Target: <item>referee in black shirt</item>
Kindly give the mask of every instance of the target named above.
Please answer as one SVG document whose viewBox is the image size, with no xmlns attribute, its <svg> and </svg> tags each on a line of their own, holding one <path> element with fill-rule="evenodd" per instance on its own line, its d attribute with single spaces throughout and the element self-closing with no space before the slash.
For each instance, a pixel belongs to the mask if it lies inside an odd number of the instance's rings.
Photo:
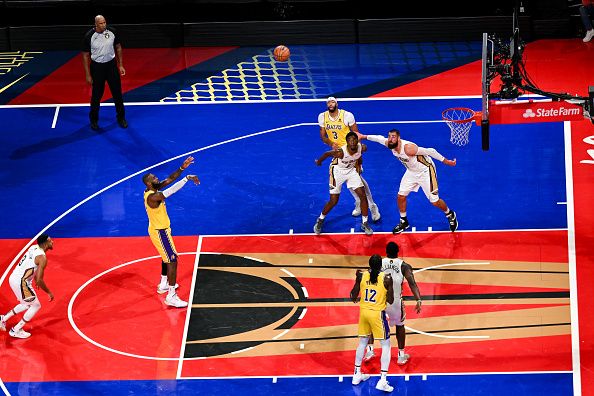
<svg viewBox="0 0 594 396">
<path fill-rule="evenodd" d="M 119 36 L 113 28 L 107 26 L 105 18 L 101 15 L 95 16 L 95 26 L 85 35 L 82 54 L 87 83 L 92 85 L 91 109 L 89 113 L 91 129 L 95 130 L 99 129 L 98 121 L 100 102 L 104 92 L 105 86 L 105 82 L 107 81 L 115 103 L 118 124 L 123 128 L 127 128 L 128 124 L 125 118 L 125 112 L 122 95 L 120 75 L 125 75 L 125 70 L 123 66 L 122 48 L 120 44 Z"/>
</svg>

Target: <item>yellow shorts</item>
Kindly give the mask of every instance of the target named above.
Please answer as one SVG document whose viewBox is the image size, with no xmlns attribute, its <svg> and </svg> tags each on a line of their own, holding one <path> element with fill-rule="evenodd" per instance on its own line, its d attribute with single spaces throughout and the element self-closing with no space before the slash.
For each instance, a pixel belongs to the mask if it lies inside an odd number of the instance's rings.
<svg viewBox="0 0 594 396">
<path fill-rule="evenodd" d="M 358 337 L 365 337 L 373 334 L 374 339 L 389 339 L 390 333 L 387 317 L 385 311 L 377 311 L 366 309 L 360 309 L 360 314 L 358 328 Z"/>
<path fill-rule="evenodd" d="M 171 235 L 171 228 L 163 229 L 153 229 L 149 228 L 148 232 L 151 240 L 161 257 L 163 262 L 170 263 L 177 260 L 178 255 Z"/>
</svg>

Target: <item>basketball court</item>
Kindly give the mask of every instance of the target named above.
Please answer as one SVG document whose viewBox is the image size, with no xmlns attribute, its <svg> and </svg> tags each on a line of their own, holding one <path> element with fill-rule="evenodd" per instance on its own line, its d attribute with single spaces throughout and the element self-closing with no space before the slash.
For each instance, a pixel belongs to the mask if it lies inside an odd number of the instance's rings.
<svg viewBox="0 0 594 396">
<path fill-rule="evenodd" d="M 443 215 L 419 193 L 409 196 L 408 215 L 413 229 L 395 236 L 390 232 L 399 219 L 395 197 L 404 168 L 386 149 L 371 141 L 364 156 L 364 173 L 382 215 L 371 237 L 359 232 L 360 219 L 351 216 L 352 198 L 347 192 L 327 218 L 322 235 L 312 234 L 312 227 L 328 196 L 326 167 L 313 164 L 326 148 L 320 141 L 316 115 L 325 110 L 325 96 L 338 91 L 294 76 L 320 70 L 313 60 L 309 71 L 302 67 L 320 48 L 295 50 L 294 67 L 286 84 L 305 97 L 292 97 L 277 83 L 275 98 L 230 97 L 230 72 L 220 73 L 228 89 L 217 97 L 214 80 L 179 86 L 155 102 L 127 102 L 128 130 L 118 128 L 112 104 L 102 105 L 99 134 L 88 129 L 88 104 L 14 104 L 0 106 L 2 125 L 1 175 L 8 192 L 4 205 L 5 221 L 0 230 L 0 313 L 9 310 L 15 303 L 6 278 L 34 236 L 47 231 L 55 241 L 45 278 L 57 299 L 52 303 L 39 291 L 42 307 L 28 328 L 33 337 L 20 341 L 0 332 L 0 385 L 5 394 L 211 394 L 374 394 L 379 371 L 379 356 L 362 368 L 376 376 L 357 387 L 351 385 L 359 308 L 348 299 L 356 268 L 366 268 L 370 254 L 384 254 L 387 241 L 399 243 L 402 257 L 413 266 L 423 300 L 422 314 L 416 315 L 409 288 L 405 287 L 408 365 L 398 366 L 393 358 L 389 376 L 395 394 L 490 395 L 513 390 L 522 394 L 586 395 L 592 393 L 592 322 L 584 302 L 592 298 L 592 210 L 589 199 L 594 131 L 589 121 L 572 118 L 549 123 L 532 116 L 522 123 L 491 120 L 488 152 L 479 126 L 471 127 L 468 145 L 453 145 L 441 112 L 449 107 L 481 110 L 480 73 L 469 91 L 448 89 L 444 82 L 460 77 L 465 67 L 480 68 L 481 43 L 459 44 L 474 61 L 402 86 L 399 93 L 387 89 L 373 97 L 338 96 L 339 107 L 354 113 L 360 129 L 367 134 L 384 134 L 397 127 L 404 138 L 458 160 L 456 168 L 437 165 L 440 195 L 457 214 L 461 228 L 452 234 Z M 185 173 L 199 175 L 201 185 L 187 185 L 167 201 L 174 239 L 180 254 L 178 276 L 180 298 L 192 302 L 187 309 L 168 308 L 156 291 L 161 262 L 148 237 L 141 176 L 149 171 L 164 179 L 191 154 L 197 160 Z M 242 49 L 254 65 L 273 49 Z M 351 67 L 334 70 L 338 80 L 353 78 Z M 229 48 L 203 57 L 232 56 Z M 282 77 L 288 62 L 270 74 Z M 210 92 L 214 100 L 202 100 L 201 92 Z M 343 82 L 341 93 L 353 89 Z M 246 78 L 248 67 L 237 67 Z M 418 65 L 411 59 L 408 73 Z M 440 77 L 443 85 L 430 83 Z"/>
</svg>

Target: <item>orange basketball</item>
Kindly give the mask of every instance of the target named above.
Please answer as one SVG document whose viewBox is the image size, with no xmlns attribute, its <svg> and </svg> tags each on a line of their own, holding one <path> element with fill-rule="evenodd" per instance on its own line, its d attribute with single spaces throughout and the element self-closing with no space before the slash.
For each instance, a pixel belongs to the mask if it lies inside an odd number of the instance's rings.
<svg viewBox="0 0 594 396">
<path fill-rule="evenodd" d="M 273 54 L 276 61 L 283 62 L 288 60 L 290 56 L 290 52 L 289 48 L 283 45 L 279 45 L 274 49 Z"/>
</svg>

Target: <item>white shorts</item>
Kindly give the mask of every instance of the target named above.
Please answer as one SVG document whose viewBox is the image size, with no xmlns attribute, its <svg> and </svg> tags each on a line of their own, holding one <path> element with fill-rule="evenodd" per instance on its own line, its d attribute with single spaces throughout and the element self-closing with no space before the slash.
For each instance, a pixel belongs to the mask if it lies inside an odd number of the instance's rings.
<svg viewBox="0 0 594 396">
<path fill-rule="evenodd" d="M 11 275 L 9 279 L 9 284 L 19 303 L 30 305 L 37 297 L 32 285 L 32 282 L 28 281 L 21 282 L 21 277 Z"/>
<path fill-rule="evenodd" d="M 393 305 L 388 304 L 385 310 L 388 317 L 389 326 L 403 326 L 405 319 L 406 315 L 403 300 L 395 300 Z"/>
<path fill-rule="evenodd" d="M 346 181 L 347 188 L 352 189 L 356 189 L 364 186 L 361 177 L 358 172 L 354 168 L 346 171 L 340 170 L 335 166 L 331 166 L 329 170 L 329 184 L 330 194 L 340 194 L 343 185 Z"/>
<path fill-rule="evenodd" d="M 408 196 L 410 192 L 417 192 L 420 186 L 430 202 L 433 203 L 439 200 L 437 179 L 435 167 L 432 163 L 431 166 L 426 171 L 420 172 L 412 172 L 408 170 L 406 171 L 401 180 L 398 194 L 404 196 Z"/>
</svg>

